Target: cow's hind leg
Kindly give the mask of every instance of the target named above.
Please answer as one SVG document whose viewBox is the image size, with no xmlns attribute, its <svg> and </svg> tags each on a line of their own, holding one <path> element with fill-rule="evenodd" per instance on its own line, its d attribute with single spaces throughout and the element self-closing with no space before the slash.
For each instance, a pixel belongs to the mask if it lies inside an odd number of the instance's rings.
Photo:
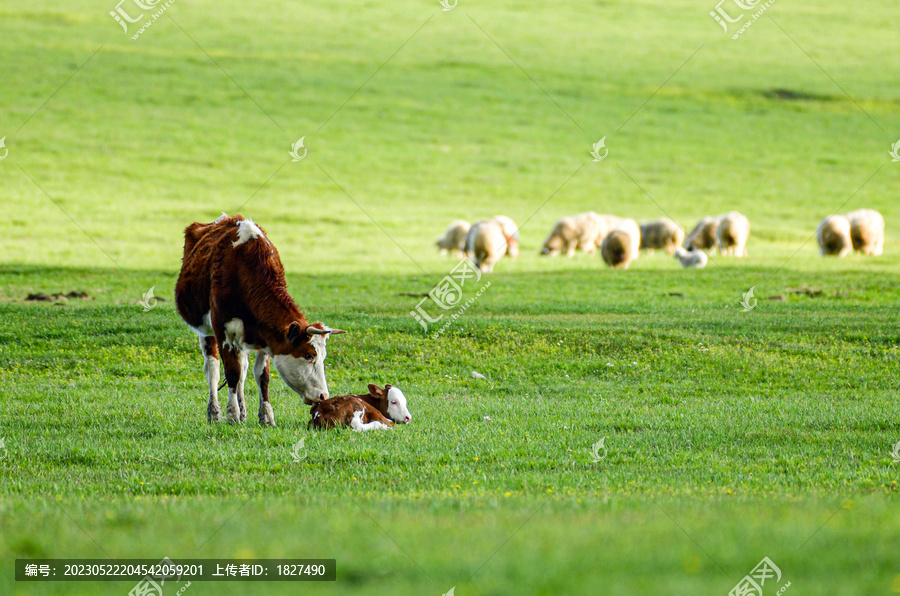
<svg viewBox="0 0 900 596">
<path fill-rule="evenodd" d="M 241 351 L 239 356 L 240 370 L 240 376 L 237 391 L 237 396 L 239 408 L 239 418 L 240 422 L 244 422 L 246 420 L 247 416 L 246 404 L 244 391 L 247 374 L 249 366 L 248 352 Z"/>
<path fill-rule="evenodd" d="M 260 395 L 259 410 L 259 423 L 263 426 L 276 426 L 273 411 L 269 399 L 270 363 L 269 356 L 261 350 L 257 352 L 254 365 L 254 377 L 257 383 Z"/>
<path fill-rule="evenodd" d="M 238 389 L 241 384 L 242 376 L 245 375 L 247 364 L 247 354 L 239 348 L 232 345 L 224 345 L 222 351 L 222 358 L 225 370 L 226 382 L 228 386 L 228 400 L 226 406 L 226 418 L 229 424 L 240 423 L 240 407 L 238 399 Z"/>
<path fill-rule="evenodd" d="M 211 336 L 200 337 L 200 344 L 204 357 L 204 369 L 209 389 L 209 397 L 207 411 L 208 422 L 218 422 L 221 418 L 221 411 L 217 395 L 220 372 L 217 343 L 215 337 Z"/>
</svg>

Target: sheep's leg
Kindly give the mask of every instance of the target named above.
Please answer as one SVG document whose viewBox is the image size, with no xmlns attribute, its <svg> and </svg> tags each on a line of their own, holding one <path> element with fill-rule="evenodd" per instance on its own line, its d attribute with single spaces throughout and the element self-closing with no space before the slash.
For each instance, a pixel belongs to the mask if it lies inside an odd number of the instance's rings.
<svg viewBox="0 0 900 596">
<path fill-rule="evenodd" d="M 276 426 L 274 419 L 274 414 L 269 399 L 270 363 L 269 356 L 261 350 L 257 352 L 254 364 L 254 377 L 258 386 L 260 395 L 259 410 L 258 414 L 259 418 L 259 424 L 262 426 Z"/>
<path fill-rule="evenodd" d="M 209 395 L 207 411 L 208 422 L 219 422 L 221 418 L 221 411 L 217 395 L 220 373 L 217 343 L 215 337 L 211 336 L 200 337 L 200 346 L 204 356 L 204 370 L 209 390 Z"/>
</svg>

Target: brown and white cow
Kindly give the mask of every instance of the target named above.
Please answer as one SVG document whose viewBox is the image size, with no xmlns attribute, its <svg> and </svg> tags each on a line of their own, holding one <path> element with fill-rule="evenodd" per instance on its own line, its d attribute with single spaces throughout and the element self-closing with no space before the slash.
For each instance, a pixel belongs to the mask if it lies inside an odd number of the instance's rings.
<svg viewBox="0 0 900 596">
<path fill-rule="evenodd" d="M 269 401 L 270 359 L 286 384 L 309 404 L 329 397 L 324 367 L 327 336 L 345 331 L 329 328 L 321 323 L 310 324 L 287 291 L 283 267 L 276 249 L 259 226 L 240 215 L 230 217 L 224 214 L 211 224 L 195 223 L 186 228 L 183 263 L 175 292 L 176 305 L 180 314 L 189 327 L 198 334 L 205 359 L 204 368 L 209 389 L 208 422 L 217 422 L 222 418 L 218 400 L 219 366 L 218 353 L 221 348 L 228 393 L 226 416 L 229 423 L 243 422 L 246 418 L 244 386 L 248 368 L 248 351 L 257 350 L 253 373 L 260 390 L 259 421 L 261 425 L 275 426 L 274 415 Z"/>
<path fill-rule="evenodd" d="M 318 401 L 310 409 L 311 418 L 307 429 L 329 429 L 339 426 L 348 426 L 356 431 L 376 430 L 393 426 L 394 422 L 408 424 L 412 418 L 407 407 L 406 397 L 400 389 L 389 384 L 382 388 L 374 384 L 368 384 L 369 394 L 346 395 Z"/>
</svg>

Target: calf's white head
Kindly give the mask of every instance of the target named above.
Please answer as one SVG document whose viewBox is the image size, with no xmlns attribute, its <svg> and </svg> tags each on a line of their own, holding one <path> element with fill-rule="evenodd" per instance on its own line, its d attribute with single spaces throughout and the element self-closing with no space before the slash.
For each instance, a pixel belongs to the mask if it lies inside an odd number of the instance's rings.
<svg viewBox="0 0 900 596">
<path fill-rule="evenodd" d="M 293 322 L 287 330 L 287 338 L 292 348 L 289 353 L 275 354 L 272 358 L 273 365 L 286 384 L 301 397 L 306 404 L 311 404 L 320 399 L 327 399 L 329 395 L 324 367 L 324 363 L 327 353 L 326 342 L 329 335 L 345 333 L 344 330 L 330 328 L 319 322 L 303 327 L 297 322 Z"/>
<path fill-rule="evenodd" d="M 395 422 L 406 424 L 411 421 L 411 415 L 407 407 L 407 401 L 405 396 L 399 388 L 386 384 L 384 388 L 378 386 L 373 384 L 369 384 L 368 388 L 371 395 L 379 400 L 379 409 L 389 418 Z"/>
</svg>

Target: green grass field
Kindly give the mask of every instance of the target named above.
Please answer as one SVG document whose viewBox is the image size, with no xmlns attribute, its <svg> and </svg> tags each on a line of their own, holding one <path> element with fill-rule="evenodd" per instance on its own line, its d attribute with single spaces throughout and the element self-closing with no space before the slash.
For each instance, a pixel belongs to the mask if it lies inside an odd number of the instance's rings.
<svg viewBox="0 0 900 596">
<path fill-rule="evenodd" d="M 716 2 L 577 1 L 566 4 L 462 1 L 448 12 L 437 1 L 251 5 L 231 0 L 176 2 L 135 41 L 108 15 L 117 5 L 73 1 L 0 6 L 0 130 L 9 153 L 0 162 L 4 232 L 0 237 L 0 381 L 0 594 L 127 594 L 134 583 L 15 583 L 15 558 L 336 558 L 337 582 L 308 584 L 193 583 L 185 594 L 457 594 L 727 594 L 765 555 L 784 575 L 763 594 L 900 594 L 898 479 L 891 449 L 900 439 L 900 248 L 900 167 L 887 153 L 900 135 L 900 82 L 891 74 L 900 6 L 884 0 L 857 7 L 833 0 L 776 3 L 736 41 L 709 16 Z M 277 427 L 207 425 L 202 361 L 196 341 L 173 307 L 185 225 L 241 213 L 262 224 L 281 253 L 293 295 L 308 317 L 349 331 L 332 339 L 326 364 L 332 395 L 361 392 L 368 382 L 400 385 L 409 399 L 413 424 L 378 433 L 307 432 L 308 410 L 279 379 L 271 384 Z M 607 270 L 598 257 L 540 258 L 539 247 L 556 218 L 590 209 L 644 219 L 668 215 L 688 228 L 701 217 L 737 209 L 753 223 L 747 260 L 715 257 L 706 270 L 683 270 L 666 254 L 642 255 L 627 272 Z M 521 225 L 521 258 L 500 261 L 485 292 L 444 333 L 424 332 L 408 312 L 456 263 L 437 254 L 432 241 L 452 219 L 509 214 Z M 882 257 L 820 258 L 812 235 L 823 216 L 865 207 L 879 209 L 888 224 Z M 27 295 L 73 292 L 89 297 L 34 302 Z M 604 135 L 610 157 L 593 163 L 588 151 Z M 161 301 L 147 313 L 136 303 L 151 286 Z M 308 155 L 293 163 L 287 151 L 302 136 Z M 746 313 L 738 302 L 752 286 L 759 303 Z M 303 438 L 303 459 L 295 463 L 291 450 Z"/>
</svg>

